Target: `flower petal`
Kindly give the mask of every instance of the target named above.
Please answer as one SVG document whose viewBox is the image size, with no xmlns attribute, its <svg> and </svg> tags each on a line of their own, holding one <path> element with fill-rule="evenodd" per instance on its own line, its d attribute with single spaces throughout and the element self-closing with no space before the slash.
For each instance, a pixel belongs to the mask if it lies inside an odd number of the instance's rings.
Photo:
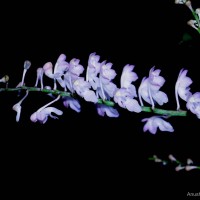
<svg viewBox="0 0 200 200">
<path fill-rule="evenodd" d="M 137 100 L 128 98 L 125 102 L 126 103 L 124 103 L 127 109 L 128 110 L 132 112 L 134 112 L 138 113 L 142 111 L 142 109 Z"/>
<path fill-rule="evenodd" d="M 81 107 L 78 101 L 78 100 L 75 99 L 71 97 L 65 97 L 63 102 L 64 106 L 68 108 L 69 107 L 73 110 L 79 113 L 81 111 Z"/>
<path fill-rule="evenodd" d="M 167 96 L 164 92 L 160 91 L 159 91 L 153 95 L 153 99 L 160 105 L 164 105 L 163 104 L 168 102 L 168 97 Z"/>
<path fill-rule="evenodd" d="M 123 69 L 123 71 L 121 77 L 120 84 L 121 82 L 121 88 L 129 88 L 129 86 L 130 86 L 132 82 L 136 81 L 138 78 L 137 74 L 134 71 L 133 73 L 134 66 L 132 65 L 126 65 Z"/>
<path fill-rule="evenodd" d="M 83 96 L 86 101 L 90 102 L 97 103 L 98 101 L 96 94 L 93 92 L 95 91 L 87 90 L 84 92 L 83 91 Z"/>
</svg>

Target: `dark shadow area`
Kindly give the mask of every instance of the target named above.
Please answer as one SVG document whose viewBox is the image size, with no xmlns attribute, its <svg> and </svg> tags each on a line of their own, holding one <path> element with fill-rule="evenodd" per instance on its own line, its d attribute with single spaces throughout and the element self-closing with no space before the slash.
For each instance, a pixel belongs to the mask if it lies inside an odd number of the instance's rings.
<svg viewBox="0 0 200 200">
<path fill-rule="evenodd" d="M 173 164 L 163 166 L 147 159 L 154 154 L 166 160 L 170 153 L 185 163 L 187 158 L 193 159 L 196 164 L 200 165 L 199 148 L 199 120 L 191 113 L 186 117 L 175 117 L 168 120 L 176 130 L 172 133 L 158 131 L 155 136 L 148 132 L 144 133 L 142 119 L 152 115 L 148 113 L 133 113 L 116 106 L 120 114 L 119 118 L 98 117 L 95 105 L 79 98 L 82 108 L 81 114 L 64 107 L 61 100 L 54 105 L 65 113 L 57 120 L 49 119 L 45 125 L 30 122 L 30 115 L 52 99 L 44 94 L 31 93 L 22 105 L 22 110 L 20 122 L 15 122 L 15 113 L 12 109 L 13 105 L 22 98 L 13 93 L 0 93 L 1 153 L 3 167 L 6 175 L 15 180 L 15 185 L 20 178 L 27 182 L 34 179 L 39 185 L 46 181 L 51 185 L 55 185 L 54 178 L 61 189 L 64 183 L 69 184 L 72 189 L 87 187 L 86 193 L 90 194 L 91 189 L 98 197 L 106 192 L 117 194 L 122 192 L 122 188 L 126 187 L 126 193 L 130 193 L 131 197 L 139 196 L 160 197 L 167 196 L 171 197 L 177 195 L 180 199 L 184 199 L 188 192 L 199 192 L 195 186 L 199 176 L 199 171 L 184 172 L 186 171 L 175 172 Z M 198 70 L 199 64 L 200 37 L 197 32 L 188 26 L 187 22 L 192 16 L 187 8 L 181 5 L 175 5 L 173 1 L 137 1 L 137 3 L 113 3 L 109 5 L 105 2 L 72 5 L 72 3 L 66 7 L 60 5 L 49 5 L 45 7 L 36 5 L 28 6 L 29 12 L 26 16 L 19 14 L 21 10 L 11 16 L 10 21 L 2 22 L 1 51 L 1 59 L 0 76 L 8 74 L 10 78 L 9 87 L 15 87 L 21 80 L 24 60 L 29 60 L 33 63 L 27 74 L 25 81 L 27 86 L 34 86 L 36 77 L 36 69 L 50 61 L 54 64 L 61 53 L 67 54 L 67 61 L 77 57 L 85 68 L 84 75 L 86 70 L 89 54 L 95 52 L 101 56 L 101 61 L 106 60 L 113 63 L 113 68 L 118 73 L 115 82 L 119 87 L 120 75 L 124 66 L 129 63 L 135 65 L 135 71 L 139 77 L 135 84 L 138 88 L 143 77 L 148 75 L 150 68 L 154 66 L 161 70 L 161 75 L 167 80 L 162 89 L 168 94 L 169 102 L 161 108 L 176 109 L 174 90 L 179 71 L 184 68 L 189 70 L 188 75 L 194 82 L 191 87 L 192 93 L 200 91 L 200 86 Z M 189 33 L 193 37 L 191 41 L 180 43 L 185 32 Z M 181 108 L 185 110 L 185 102 L 181 100 Z M 53 86 L 53 84 L 46 76 L 44 80 Z M 195 6 L 200 6 L 199 1 L 194 1 Z"/>
</svg>

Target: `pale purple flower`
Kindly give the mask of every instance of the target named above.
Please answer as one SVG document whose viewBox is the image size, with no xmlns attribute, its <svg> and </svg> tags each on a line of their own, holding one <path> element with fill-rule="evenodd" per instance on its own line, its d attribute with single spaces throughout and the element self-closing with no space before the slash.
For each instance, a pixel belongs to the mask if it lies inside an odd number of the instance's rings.
<svg viewBox="0 0 200 200">
<path fill-rule="evenodd" d="M 136 112 L 138 113 L 142 111 L 141 107 L 136 100 L 132 98 L 137 97 L 135 86 L 131 84 L 133 82 L 137 80 L 138 78 L 137 74 L 131 70 L 135 69 L 133 65 L 127 65 L 123 68 L 123 72 L 122 72 L 120 84 L 121 88 L 116 90 L 115 94 L 114 95 L 114 100 L 120 107 L 125 108 L 130 111 L 132 112 Z"/>
<path fill-rule="evenodd" d="M 84 81 L 84 78 L 82 77 L 80 77 L 74 82 L 73 87 L 77 94 L 82 97 L 87 101 L 95 103 L 99 102 L 98 101 L 98 99 L 94 92 L 95 91 L 90 90 L 91 86 L 89 83 L 89 82 Z"/>
<path fill-rule="evenodd" d="M 74 92 L 73 83 L 79 78 L 80 74 L 82 74 L 84 70 L 83 66 L 79 64 L 80 62 L 80 60 L 75 58 L 71 60 L 69 64 L 69 70 L 65 73 L 64 78 L 65 84 L 69 90 L 73 93 Z"/>
<path fill-rule="evenodd" d="M 79 113 L 81 111 L 81 107 L 78 100 L 75 99 L 71 97 L 65 97 L 64 96 L 63 101 L 64 106 L 68 108 L 69 107 L 73 110 Z"/>
<path fill-rule="evenodd" d="M 110 82 L 115 78 L 116 74 L 115 70 L 111 69 L 112 65 L 112 63 L 107 63 L 107 65 L 104 61 L 101 65 L 101 67 L 99 77 L 100 88 L 97 89 L 97 93 L 103 100 L 110 99 L 110 97 L 113 97 L 116 91 L 117 87 L 114 83 Z"/>
<path fill-rule="evenodd" d="M 189 87 L 192 83 L 192 82 L 191 78 L 190 78 L 186 76 L 188 71 L 188 70 L 181 69 L 181 70 L 178 77 L 177 81 L 175 85 L 175 94 L 177 105 L 177 110 L 181 109 L 180 108 L 179 100 L 178 96 L 185 101 L 187 101 L 187 99 L 193 94 L 190 91 L 190 87 Z"/>
<path fill-rule="evenodd" d="M 141 107 L 138 102 L 137 100 L 133 99 L 132 95 L 129 93 L 127 89 L 123 88 L 117 90 L 114 96 L 114 100 L 120 107 L 125 108 L 130 111 L 133 112 L 134 112 L 138 113 L 142 111 Z"/>
<path fill-rule="evenodd" d="M 58 115 L 62 115 L 63 113 L 62 111 L 54 107 L 47 107 L 60 99 L 60 96 L 57 97 L 57 98 L 45 105 L 39 109 L 31 115 L 30 119 L 32 122 L 36 122 L 38 121 L 43 124 L 48 120 L 48 117 L 50 117 L 54 119 L 55 119 L 59 118 L 51 114 L 54 113 Z"/>
<path fill-rule="evenodd" d="M 54 75 L 58 76 L 59 77 L 63 75 L 65 71 L 66 72 L 69 68 L 69 64 L 70 63 L 66 62 L 66 56 L 65 54 L 61 54 L 58 58 L 54 68 Z"/>
<path fill-rule="evenodd" d="M 185 166 L 179 165 L 175 168 L 175 171 L 179 171 L 185 169 Z"/>
<path fill-rule="evenodd" d="M 138 78 L 137 74 L 134 71 L 133 73 L 134 66 L 132 65 L 127 64 L 123 69 L 123 70 L 120 81 L 121 87 L 122 88 L 126 88 L 129 93 L 130 93 L 132 97 L 137 97 L 136 89 L 134 85 L 133 86 L 132 82 L 135 82 Z"/>
<path fill-rule="evenodd" d="M 190 110 L 193 114 L 197 114 L 196 115 L 200 120 L 200 92 L 196 92 L 196 93 L 192 95 L 188 98 L 186 106 L 188 110 Z"/>
<path fill-rule="evenodd" d="M 154 116 L 152 117 L 143 119 L 142 122 L 146 122 L 146 124 L 144 126 L 143 131 L 146 132 L 148 130 L 150 133 L 155 134 L 157 132 L 157 128 L 159 128 L 161 131 L 174 132 L 174 130 L 170 123 L 168 122 L 167 122 L 160 117 L 156 116 Z"/>
<path fill-rule="evenodd" d="M 41 89 L 43 89 L 43 75 L 44 71 L 43 68 L 38 68 L 37 71 L 37 76 L 36 80 L 35 87 L 37 87 L 39 81 L 40 81 Z"/>
<path fill-rule="evenodd" d="M 54 70 L 53 69 L 53 64 L 51 62 L 47 62 L 43 67 L 43 68 L 45 75 L 52 79 L 54 79 L 54 90 L 56 90 L 57 89 L 56 80 L 58 81 L 61 86 L 61 87 L 65 88 L 65 82 L 62 78 L 62 77 L 67 70 L 68 70 L 69 66 L 69 64 L 65 61 L 66 57 L 64 54 L 61 54 L 58 59 L 55 65 Z"/>
<path fill-rule="evenodd" d="M 186 171 L 190 171 L 191 170 L 196 169 L 199 167 L 197 166 L 192 165 L 193 163 L 193 162 L 189 157 L 187 160 L 187 164 L 185 168 Z"/>
<path fill-rule="evenodd" d="M 196 166 L 187 165 L 185 168 L 186 171 L 190 171 L 191 170 L 199 168 Z"/>
<path fill-rule="evenodd" d="M 65 54 L 61 54 L 58 58 L 54 68 L 54 76 L 61 86 L 61 87 L 65 88 L 65 82 L 62 78 L 62 77 L 64 74 L 69 68 L 69 64 L 70 63 L 66 62 L 66 56 Z"/>
<path fill-rule="evenodd" d="M 105 113 L 108 117 L 112 117 L 116 118 L 119 117 L 119 114 L 117 110 L 110 106 L 109 106 L 102 104 L 97 104 L 97 111 L 100 116 L 105 116 Z"/>
<path fill-rule="evenodd" d="M 163 92 L 158 90 L 164 85 L 165 81 L 165 79 L 161 76 L 159 75 L 161 71 L 160 69 L 154 70 L 154 67 L 150 69 L 149 76 L 148 78 L 145 77 L 143 78 L 138 90 L 139 98 L 141 106 L 143 106 L 142 98 L 148 103 L 152 105 L 152 109 L 154 109 L 154 101 L 158 103 L 159 105 L 163 105 L 163 104 L 168 102 L 168 98 L 166 94 Z"/>
<path fill-rule="evenodd" d="M 17 112 L 16 117 L 16 122 L 19 122 L 21 114 L 21 109 L 22 109 L 21 105 L 24 100 L 28 95 L 29 91 L 27 89 L 26 94 L 18 103 L 16 103 L 12 108 L 13 110 Z"/>
<path fill-rule="evenodd" d="M 101 63 L 99 62 L 100 58 L 100 56 L 98 55 L 95 54 L 97 53 L 91 53 L 89 57 L 87 70 L 86 75 L 86 81 L 90 83 L 93 89 L 96 90 L 99 86 L 100 88 L 99 83 L 99 78 L 97 77 L 100 71 Z"/>
<path fill-rule="evenodd" d="M 46 76 L 52 79 L 54 79 L 53 68 L 53 64 L 50 62 L 48 62 L 44 64 L 43 69 Z"/>
<path fill-rule="evenodd" d="M 171 161 L 176 162 L 177 160 L 171 153 L 168 157 Z"/>
<path fill-rule="evenodd" d="M 63 113 L 62 111 L 54 107 L 48 107 L 46 108 L 45 108 L 40 111 L 38 111 L 32 114 L 30 118 L 32 122 L 36 122 L 38 121 L 43 124 L 46 123 L 47 119 L 48 121 L 48 117 L 50 117 L 54 119 L 58 119 L 59 118 L 51 114 L 54 113 L 58 115 L 62 115 Z"/>
</svg>

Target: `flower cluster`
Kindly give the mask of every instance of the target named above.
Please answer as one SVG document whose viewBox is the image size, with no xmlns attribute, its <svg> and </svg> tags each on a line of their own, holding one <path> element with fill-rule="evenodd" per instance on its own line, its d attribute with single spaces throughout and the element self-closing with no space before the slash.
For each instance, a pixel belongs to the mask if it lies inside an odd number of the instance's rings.
<svg viewBox="0 0 200 200">
<path fill-rule="evenodd" d="M 44 105 L 36 111 L 30 116 L 30 120 L 33 122 L 47 123 L 48 117 L 55 119 L 59 118 L 53 115 L 54 114 L 59 116 L 63 114 L 63 111 L 57 108 L 50 106 L 57 101 L 62 100 L 64 106 L 68 107 L 77 112 L 81 112 L 81 106 L 77 97 L 81 97 L 86 101 L 94 103 L 96 107 L 97 112 L 100 116 L 119 117 L 119 113 L 117 109 L 114 105 L 117 104 L 118 106 L 131 112 L 139 113 L 143 111 L 146 112 L 152 112 L 160 115 L 151 116 L 142 120 L 145 124 L 143 129 L 145 133 L 147 130 L 154 135 L 157 132 L 158 128 L 162 131 L 173 132 L 174 130 L 171 124 L 164 119 L 168 118 L 171 116 L 186 116 L 186 111 L 181 111 L 179 99 L 181 99 L 186 102 L 186 108 L 200 118 L 200 91 L 192 94 L 189 87 L 192 83 L 192 80 L 187 75 L 188 70 L 182 69 L 179 74 L 175 86 L 175 97 L 177 104 L 177 111 L 169 111 L 157 108 L 155 106 L 162 106 L 169 101 L 167 94 L 163 91 L 160 90 L 165 83 L 165 78 L 161 74 L 161 70 L 154 67 L 151 68 L 147 76 L 142 79 L 138 89 L 135 88 L 134 82 L 138 80 L 138 76 L 134 70 L 135 66 L 129 64 L 125 65 L 122 71 L 119 88 L 113 81 L 117 74 L 113 67 L 112 63 L 104 61 L 100 61 L 100 56 L 95 53 L 90 53 L 88 61 L 88 65 L 86 71 L 86 78 L 83 77 L 84 67 L 80 64 L 80 60 L 75 58 L 71 59 L 68 63 L 66 59 L 66 55 L 61 54 L 54 65 L 50 62 L 45 63 L 42 68 L 38 68 L 36 71 L 36 81 L 34 87 L 29 87 L 25 86 L 25 76 L 31 65 L 31 61 L 25 61 L 22 78 L 21 82 L 14 88 L 8 88 L 6 83 L 6 88 L 1 88 L 1 91 L 17 91 L 26 90 L 25 96 L 17 103 L 13 106 L 13 110 L 16 111 L 16 121 L 19 122 L 22 109 L 21 103 L 28 97 L 30 91 L 46 92 L 53 100 Z M 44 77 L 45 76 L 53 81 L 53 86 L 45 85 L 43 81 Z M 0 82 L 8 83 L 9 77 L 5 76 L 0 79 Z M 144 106 L 144 102 L 150 105 L 150 107 Z"/>
<path fill-rule="evenodd" d="M 189 158 L 187 159 L 186 164 L 185 164 L 178 160 L 171 154 L 169 155 L 168 156 L 168 160 L 163 159 L 159 158 L 155 155 L 154 155 L 148 159 L 151 160 L 152 160 L 157 163 L 161 163 L 162 165 L 166 165 L 170 163 L 176 165 L 175 167 L 175 171 L 178 171 L 176 172 L 183 170 L 190 171 L 195 169 L 200 170 L 200 166 L 194 165 L 192 160 Z"/>
<path fill-rule="evenodd" d="M 187 6 L 191 12 L 194 18 L 194 19 L 189 20 L 187 23 L 187 24 L 199 32 L 200 35 L 200 8 L 198 8 L 194 10 L 193 8 L 190 0 L 175 0 L 175 3 L 178 4 L 182 4 Z"/>
</svg>

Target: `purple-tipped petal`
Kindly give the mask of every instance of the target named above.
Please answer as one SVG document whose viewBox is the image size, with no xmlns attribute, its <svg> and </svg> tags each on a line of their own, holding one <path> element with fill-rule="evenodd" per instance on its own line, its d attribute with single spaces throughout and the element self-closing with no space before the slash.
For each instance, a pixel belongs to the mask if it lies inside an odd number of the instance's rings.
<svg viewBox="0 0 200 200">
<path fill-rule="evenodd" d="M 68 108 L 69 107 L 73 110 L 79 113 L 81 111 L 81 107 L 78 101 L 78 100 L 75 99 L 71 97 L 65 97 L 63 102 L 64 106 Z"/>
<path fill-rule="evenodd" d="M 109 117 L 115 117 L 113 118 L 119 117 L 119 114 L 117 110 L 113 108 L 102 104 L 98 104 L 97 107 L 97 111 L 100 116 L 104 116 L 106 112 L 106 115 Z"/>
</svg>

